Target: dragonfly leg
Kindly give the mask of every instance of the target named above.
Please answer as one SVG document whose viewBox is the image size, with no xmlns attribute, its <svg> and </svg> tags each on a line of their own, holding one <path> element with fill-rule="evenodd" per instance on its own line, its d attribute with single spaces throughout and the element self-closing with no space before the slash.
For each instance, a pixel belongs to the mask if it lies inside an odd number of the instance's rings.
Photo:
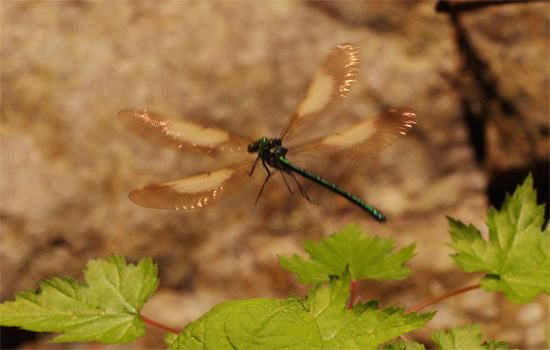
<svg viewBox="0 0 550 350">
<path fill-rule="evenodd" d="M 293 172 L 288 172 L 288 173 L 294 180 L 298 186 L 299 189 L 303 197 L 308 201 L 312 203 L 314 203 L 309 197 L 306 192 L 303 188 L 300 183 L 295 177 Z M 283 178 L 284 180 L 284 175 Z M 286 179 L 285 182 L 286 184 Z M 288 183 L 287 186 L 288 188 Z M 290 191 L 290 188 L 289 189 Z M 291 192 L 292 194 L 292 191 Z"/>
<path fill-rule="evenodd" d="M 284 181 L 287 187 L 287 188 L 292 195 L 294 195 L 294 194 L 286 179 L 284 175 L 284 173 L 285 172 L 281 171 L 281 174 Z M 292 173 L 288 173 L 291 175 L 292 177 Z"/>
<path fill-rule="evenodd" d="M 255 161 L 253 165 L 249 174 L 251 177 L 253 173 L 258 162 L 258 161 L 260 158 L 258 157 Z M 264 166 L 265 168 L 265 163 Z M 268 172 L 269 174 L 269 171 Z"/>
<path fill-rule="evenodd" d="M 262 160 L 262 163 L 268 174 L 264 181 L 264 182 L 260 190 L 256 200 L 255 202 L 255 206 L 256 205 L 263 191 L 266 184 L 267 184 L 268 180 L 272 174 L 269 169 L 266 165 L 264 160 Z M 257 162 L 253 165 L 255 166 Z"/>
</svg>

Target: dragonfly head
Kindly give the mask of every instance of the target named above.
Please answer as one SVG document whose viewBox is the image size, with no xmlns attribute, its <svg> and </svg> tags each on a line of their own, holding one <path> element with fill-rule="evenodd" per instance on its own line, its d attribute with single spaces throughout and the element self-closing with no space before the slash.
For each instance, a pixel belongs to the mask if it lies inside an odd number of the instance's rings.
<svg viewBox="0 0 550 350">
<path fill-rule="evenodd" d="M 247 149 L 249 153 L 259 152 L 270 149 L 274 147 L 279 146 L 282 144 L 280 140 L 274 139 L 270 139 L 266 137 L 263 137 L 258 140 L 248 145 Z M 276 142 L 279 141 L 279 143 Z"/>
<path fill-rule="evenodd" d="M 258 152 L 259 148 L 260 148 L 260 144 L 261 140 L 259 140 L 249 144 L 247 148 L 247 150 L 249 153 L 253 153 Z"/>
</svg>

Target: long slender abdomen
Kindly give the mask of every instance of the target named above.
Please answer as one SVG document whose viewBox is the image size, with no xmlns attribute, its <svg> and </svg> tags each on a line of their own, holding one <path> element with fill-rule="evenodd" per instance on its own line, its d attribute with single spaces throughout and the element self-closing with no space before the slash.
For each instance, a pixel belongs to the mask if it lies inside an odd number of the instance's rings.
<svg viewBox="0 0 550 350">
<path fill-rule="evenodd" d="M 385 222 L 386 220 L 385 216 L 379 211 L 375 208 L 366 203 L 362 200 L 356 196 L 348 192 L 334 184 L 306 170 L 295 165 L 283 157 L 280 157 L 279 160 L 287 169 L 296 173 L 327 188 L 333 192 L 342 196 L 351 202 L 355 204 L 367 212 L 371 215 L 377 220 L 381 222 Z"/>
</svg>

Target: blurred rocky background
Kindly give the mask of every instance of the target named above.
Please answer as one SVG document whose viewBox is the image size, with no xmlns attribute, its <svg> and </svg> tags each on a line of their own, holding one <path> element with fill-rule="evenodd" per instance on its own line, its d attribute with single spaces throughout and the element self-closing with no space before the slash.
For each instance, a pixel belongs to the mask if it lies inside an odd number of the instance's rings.
<svg viewBox="0 0 550 350">
<path fill-rule="evenodd" d="M 1 2 L 1 117 L 0 220 L 1 301 L 12 300 L 17 292 L 38 288 L 39 281 L 52 276 L 80 278 L 87 260 L 121 254 L 133 263 L 150 256 L 159 264 L 161 287 L 148 302 L 142 314 L 180 330 L 221 301 L 256 297 L 285 298 L 291 292 L 303 297 L 310 286 L 301 285 L 277 263 L 277 254 L 302 254 L 303 239 L 319 240 L 353 221 L 374 236 L 393 237 L 399 248 L 416 241 L 418 254 L 410 263 L 414 273 L 402 282 L 361 281 L 361 300 L 379 298 L 381 307 L 404 305 L 408 308 L 443 293 L 475 283 L 481 275 L 465 274 L 451 263 L 446 214 L 487 231 L 484 223 L 489 205 L 501 206 L 505 191 L 511 192 L 532 171 L 541 202 L 548 202 L 549 160 L 549 4 L 545 2 L 518 2 L 499 6 L 451 7 L 462 1 L 440 3 L 437 11 L 435 2 L 250 2 L 110 2 L 74 1 L 52 2 Z M 258 136 L 277 136 L 291 113 L 300 101 L 318 65 L 336 44 L 350 42 L 360 45 L 362 64 L 356 85 L 347 100 L 314 131 L 324 133 L 349 126 L 391 107 L 415 108 L 420 120 L 412 132 L 389 148 L 368 159 L 355 161 L 291 159 L 305 168 L 335 182 L 385 212 L 389 222 L 381 225 L 345 200 L 311 183 L 301 182 L 316 205 L 288 192 L 279 175 L 273 177 L 256 206 L 254 202 L 263 179 L 258 178 L 234 197 L 207 209 L 185 212 L 146 209 L 131 203 L 126 193 L 145 184 L 181 178 L 230 164 L 234 159 L 180 154 L 158 148 L 132 135 L 116 124 L 115 114 L 125 107 L 144 107 L 200 123 Z M 425 310 L 440 310 L 425 329 L 411 333 L 409 338 L 430 345 L 430 332 L 479 321 L 485 337 L 509 341 L 512 347 L 543 348 L 548 317 L 548 296 L 541 296 L 531 304 L 520 306 L 507 302 L 501 294 L 473 291 L 439 303 Z M 53 336 L 2 328 L 2 348 L 97 349 L 101 344 L 54 344 L 45 342 Z M 104 348 L 163 348 L 162 333 L 148 326 L 148 334 L 133 343 Z"/>
</svg>

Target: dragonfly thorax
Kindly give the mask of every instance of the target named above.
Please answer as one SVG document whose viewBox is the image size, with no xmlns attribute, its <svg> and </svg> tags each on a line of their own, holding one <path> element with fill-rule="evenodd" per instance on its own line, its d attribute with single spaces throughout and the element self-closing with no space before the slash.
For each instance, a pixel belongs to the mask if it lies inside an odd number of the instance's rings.
<svg viewBox="0 0 550 350">
<path fill-rule="evenodd" d="M 258 159 L 261 159 L 262 161 L 275 168 L 280 168 L 280 157 L 285 157 L 287 153 L 287 149 L 282 146 L 282 139 L 276 139 L 263 137 L 260 139 L 252 143 L 248 146 L 248 152 L 258 154 Z"/>
</svg>

